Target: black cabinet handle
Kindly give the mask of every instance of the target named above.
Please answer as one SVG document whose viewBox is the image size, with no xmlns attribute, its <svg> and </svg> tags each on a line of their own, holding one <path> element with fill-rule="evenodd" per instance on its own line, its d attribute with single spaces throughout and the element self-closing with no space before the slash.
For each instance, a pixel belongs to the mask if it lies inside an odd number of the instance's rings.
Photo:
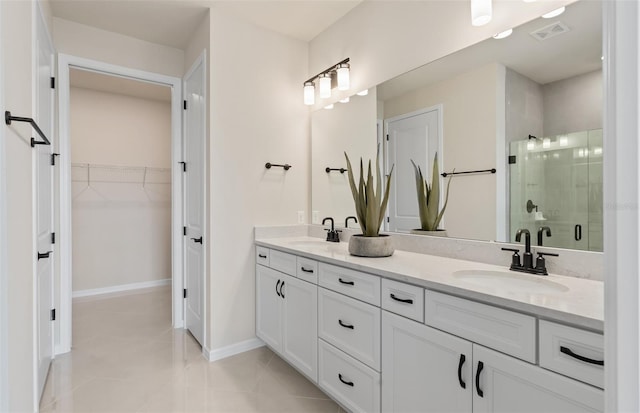
<svg viewBox="0 0 640 413">
<path fill-rule="evenodd" d="M 306 273 L 312 273 L 315 271 L 312 269 L 306 269 L 305 267 L 301 267 L 301 270 Z"/>
<path fill-rule="evenodd" d="M 604 360 L 596 360 L 585 357 L 574 353 L 574 352 L 570 349 L 566 347 L 562 346 L 560 348 L 560 352 L 565 354 L 571 357 L 584 362 L 601 366 L 604 366 Z"/>
<path fill-rule="evenodd" d="M 283 280 L 280 286 L 280 295 L 284 300 L 285 296 L 283 292 L 282 289 L 284 287 L 285 283 L 285 281 Z"/>
<path fill-rule="evenodd" d="M 395 300 L 396 301 L 404 303 L 413 304 L 413 299 L 405 299 L 397 298 L 392 292 L 390 295 L 391 299 Z"/>
<path fill-rule="evenodd" d="M 339 278 L 339 282 L 346 285 L 352 285 L 352 287 L 355 283 L 352 281 L 345 281 L 341 278 Z"/>
<path fill-rule="evenodd" d="M 479 361 L 478 364 L 475 381 L 476 389 L 478 396 L 483 397 L 483 392 L 480 388 L 480 376 L 482 371 L 484 367 L 483 361 Z"/>
<path fill-rule="evenodd" d="M 279 297 L 280 296 L 280 292 L 278 290 L 279 285 L 281 281 L 282 280 L 278 280 L 276 286 L 276 293 Z"/>
<path fill-rule="evenodd" d="M 338 376 L 340 381 L 346 385 L 353 387 L 354 387 L 354 383 L 350 381 L 346 381 L 343 379 L 341 374 L 339 372 Z"/>
<path fill-rule="evenodd" d="M 345 324 L 341 321 L 343 320 L 338 320 L 339 325 L 343 327 L 348 329 L 352 329 L 353 331 L 354 327 L 353 325 Z"/>
<path fill-rule="evenodd" d="M 49 258 L 51 253 L 54 251 L 47 251 L 49 252 L 42 253 L 38 252 L 37 255 L 37 260 L 39 261 L 40 259 Z"/>
<path fill-rule="evenodd" d="M 260 259 L 261 258 L 265 259 L 268 257 L 266 255 L 260 254 L 258 255 Z"/>
<path fill-rule="evenodd" d="M 466 383 L 463 381 L 462 376 L 462 369 L 464 364 L 466 360 L 466 356 L 463 354 L 460 355 L 458 370 L 458 378 L 460 386 L 464 389 L 466 388 Z"/>
<path fill-rule="evenodd" d="M 574 230 L 574 238 L 576 241 L 580 241 L 582 238 L 582 226 L 578 224 L 579 225 L 575 225 Z"/>
<path fill-rule="evenodd" d="M 192 239 L 195 243 L 199 243 L 202 244 L 203 242 L 203 238 L 202 236 L 198 238 L 191 238 L 191 241 Z"/>
</svg>

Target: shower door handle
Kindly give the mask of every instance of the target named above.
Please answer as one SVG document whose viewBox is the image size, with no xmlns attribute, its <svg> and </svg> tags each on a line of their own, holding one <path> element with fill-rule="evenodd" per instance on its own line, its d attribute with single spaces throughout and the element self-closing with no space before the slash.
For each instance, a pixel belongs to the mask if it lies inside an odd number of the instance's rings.
<svg viewBox="0 0 640 413">
<path fill-rule="evenodd" d="M 200 238 L 191 238 L 195 243 L 199 243 L 202 244 L 203 242 L 203 237 L 198 237 Z"/>
<path fill-rule="evenodd" d="M 576 224 L 574 228 L 574 237 L 575 241 L 580 241 L 582 238 L 582 227 L 580 224 Z"/>
</svg>

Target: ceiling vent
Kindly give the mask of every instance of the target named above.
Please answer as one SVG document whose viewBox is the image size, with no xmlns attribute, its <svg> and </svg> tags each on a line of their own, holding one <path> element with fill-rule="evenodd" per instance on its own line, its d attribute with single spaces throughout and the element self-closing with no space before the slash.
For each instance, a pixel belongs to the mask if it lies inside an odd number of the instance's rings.
<svg viewBox="0 0 640 413">
<path fill-rule="evenodd" d="M 530 33 L 536 39 L 541 41 L 546 40 L 561 34 L 569 32 L 570 28 L 563 23 L 559 21 L 534 31 Z"/>
</svg>

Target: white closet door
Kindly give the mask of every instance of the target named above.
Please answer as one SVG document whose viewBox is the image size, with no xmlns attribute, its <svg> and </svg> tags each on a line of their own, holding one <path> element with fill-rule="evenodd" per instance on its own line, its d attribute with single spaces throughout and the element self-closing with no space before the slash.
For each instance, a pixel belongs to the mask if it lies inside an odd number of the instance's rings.
<svg viewBox="0 0 640 413">
<path fill-rule="evenodd" d="M 185 222 L 186 229 L 185 244 L 185 284 L 186 288 L 185 309 L 186 327 L 200 343 L 204 345 L 204 278 L 205 246 L 207 241 L 204 237 L 205 198 L 204 189 L 206 119 L 205 84 L 206 79 L 203 59 L 197 64 L 184 79 L 184 98 L 186 105 L 184 121 L 185 125 L 184 145 L 185 179 Z"/>
</svg>

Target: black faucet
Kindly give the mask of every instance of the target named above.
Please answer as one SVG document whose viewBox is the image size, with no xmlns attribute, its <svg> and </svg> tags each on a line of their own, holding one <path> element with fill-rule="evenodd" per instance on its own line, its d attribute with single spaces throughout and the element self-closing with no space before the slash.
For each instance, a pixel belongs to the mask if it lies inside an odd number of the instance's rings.
<svg viewBox="0 0 640 413">
<path fill-rule="evenodd" d="M 525 236 L 525 251 L 523 255 L 523 260 L 522 267 L 529 269 L 533 268 L 533 259 L 531 251 L 531 238 L 529 230 L 525 229 L 519 229 L 516 233 L 515 242 L 521 242 L 521 237 L 524 232 Z"/>
<path fill-rule="evenodd" d="M 345 228 L 348 228 L 348 223 L 351 219 L 356 223 L 358 223 L 358 221 L 356 217 L 354 216 L 348 216 L 345 220 Z"/>
<path fill-rule="evenodd" d="M 547 237 L 551 237 L 551 229 L 547 226 L 543 226 L 538 229 L 537 238 L 537 245 L 539 246 L 543 246 L 543 233 L 546 232 Z"/>
<path fill-rule="evenodd" d="M 326 229 L 324 230 L 328 231 L 326 241 L 331 242 L 340 242 L 339 235 L 340 230 L 335 230 L 334 223 L 334 221 L 332 217 L 327 217 L 323 219 L 322 224 L 324 225 L 326 221 L 330 221 L 331 223 L 331 229 Z"/>
</svg>

